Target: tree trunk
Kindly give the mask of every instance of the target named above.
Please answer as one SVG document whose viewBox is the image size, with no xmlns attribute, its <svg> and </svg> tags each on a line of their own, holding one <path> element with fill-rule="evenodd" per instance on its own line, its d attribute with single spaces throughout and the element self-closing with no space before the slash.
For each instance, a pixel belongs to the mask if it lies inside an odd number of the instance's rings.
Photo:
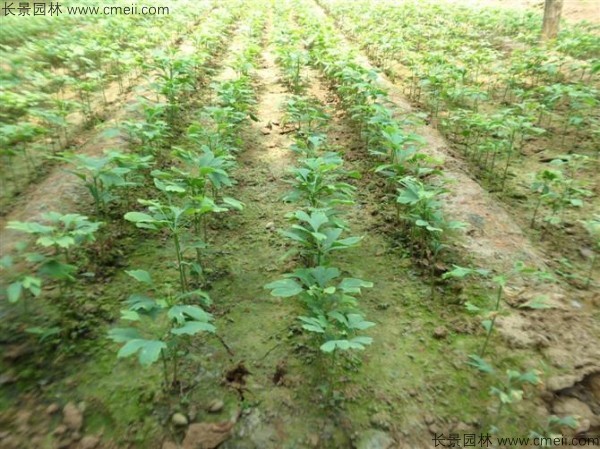
<svg viewBox="0 0 600 449">
<path fill-rule="evenodd" d="M 560 19 L 563 5 L 563 0 L 545 0 L 545 4 L 543 21 L 542 36 L 542 40 L 547 41 L 556 38 L 559 30 Z"/>
</svg>

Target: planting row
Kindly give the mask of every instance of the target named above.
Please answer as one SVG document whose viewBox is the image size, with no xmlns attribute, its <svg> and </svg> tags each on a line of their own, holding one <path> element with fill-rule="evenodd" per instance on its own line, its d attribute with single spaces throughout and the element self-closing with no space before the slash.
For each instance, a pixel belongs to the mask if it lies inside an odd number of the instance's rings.
<svg viewBox="0 0 600 449">
<path fill-rule="evenodd" d="M 159 44 L 166 42 L 176 45 L 184 34 L 191 31 L 201 18 L 213 8 L 209 1 L 196 4 L 186 3 L 175 9 L 171 16 L 82 16 L 86 22 L 77 26 L 69 21 L 68 16 L 52 18 L 47 35 L 44 39 L 29 39 L 21 42 L 4 44 L 0 50 L 0 55 L 7 68 L 2 73 L 0 120 L 0 156 L 4 166 L 11 169 L 1 171 L 0 176 L 5 186 L 3 196 L 6 201 L 26 185 L 40 170 L 49 157 L 70 144 L 74 131 L 79 130 L 85 122 L 92 125 L 94 117 L 101 117 L 109 102 L 119 98 L 141 75 L 153 70 L 149 62 L 160 58 Z M 3 27 L 22 27 L 23 21 L 30 22 L 22 17 L 8 18 Z M 36 17 L 31 22 L 47 22 L 42 17 Z"/>
<path fill-rule="evenodd" d="M 302 57 L 319 70 L 339 97 L 345 110 L 360 131 L 373 162 L 373 171 L 387 179 L 385 190 L 390 201 L 397 209 L 397 222 L 403 229 L 417 258 L 434 265 L 443 251 L 451 249 L 453 229 L 460 229 L 462 224 L 445 219 L 442 209 L 444 198 L 443 174 L 434 168 L 434 162 L 418 151 L 422 139 L 409 131 L 415 118 L 410 116 L 401 117 L 391 104 L 385 92 L 376 83 L 376 74 L 362 67 L 338 37 L 333 24 L 320 14 L 318 9 L 292 2 L 298 25 L 297 29 L 304 42 L 309 42 Z M 507 285 L 521 277 L 528 277 L 530 282 L 552 283 L 553 279 L 548 273 L 530 268 L 517 261 L 513 269 L 504 273 L 493 273 L 484 268 L 470 268 L 457 265 L 442 275 L 449 282 L 459 282 L 467 278 L 489 290 L 489 295 L 464 304 L 467 311 L 480 317 L 481 324 L 484 334 L 479 351 L 468 356 L 467 365 L 488 377 L 493 386 L 490 390 L 493 412 L 483 416 L 479 424 L 481 430 L 499 433 L 514 426 L 510 418 L 513 405 L 525 398 L 532 398 L 533 394 L 525 395 L 528 386 L 541 384 L 540 372 L 536 370 L 521 371 L 497 355 L 491 344 L 497 317 L 508 313 L 503 304 Z M 561 418 L 551 417 L 529 433 L 538 435 L 553 434 L 564 426 L 577 426 L 576 420 L 571 416 Z M 549 307 L 543 298 L 535 298 L 521 306 L 532 309 L 543 309 Z M 456 252 L 448 251 L 445 260 L 457 258 Z M 518 428 L 521 434 L 529 429 Z M 432 284 L 435 272 L 431 270 Z"/>
<path fill-rule="evenodd" d="M 375 7 L 369 2 L 344 3 L 333 0 L 323 3 L 349 34 L 356 38 L 378 67 L 400 82 L 411 99 L 428 110 L 430 118 L 472 165 L 492 191 L 505 191 L 505 200 L 519 199 L 514 203 L 520 215 L 529 214 L 521 226 L 542 227 L 563 236 L 567 229 L 575 227 L 592 250 L 599 245 L 598 218 L 592 214 L 596 204 L 594 175 L 600 146 L 598 106 L 600 99 L 597 88 L 597 60 L 584 61 L 566 58 L 553 52 L 551 47 L 538 45 L 512 50 L 498 45 L 498 36 L 484 25 L 485 20 L 464 20 L 465 8 L 449 6 L 442 16 L 437 5 L 425 5 L 380 3 Z M 579 272 L 567 277 L 589 285 L 590 278 L 586 264 Z M 580 46 L 586 47 L 588 40 L 580 36 Z M 587 263 L 593 265 L 593 256 Z"/>
</svg>

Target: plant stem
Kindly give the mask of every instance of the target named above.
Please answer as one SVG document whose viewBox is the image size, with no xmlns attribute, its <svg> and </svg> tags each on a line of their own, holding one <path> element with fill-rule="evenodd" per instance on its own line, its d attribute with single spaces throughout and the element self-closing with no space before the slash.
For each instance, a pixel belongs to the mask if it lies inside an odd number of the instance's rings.
<svg viewBox="0 0 600 449">
<path fill-rule="evenodd" d="M 494 328 L 495 322 L 497 317 L 497 313 L 499 309 L 503 290 L 502 286 L 498 286 L 498 290 L 497 294 L 495 307 L 494 311 L 496 312 L 493 317 L 488 331 L 486 337 L 484 344 L 481 350 L 478 357 L 483 358 L 485 354 L 490 338 L 492 332 Z"/>
</svg>

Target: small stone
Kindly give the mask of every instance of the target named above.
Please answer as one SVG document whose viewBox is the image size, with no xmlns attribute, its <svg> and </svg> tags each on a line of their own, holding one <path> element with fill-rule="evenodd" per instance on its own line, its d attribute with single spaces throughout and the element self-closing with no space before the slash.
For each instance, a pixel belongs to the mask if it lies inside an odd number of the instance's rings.
<svg viewBox="0 0 600 449">
<path fill-rule="evenodd" d="M 180 413 L 174 413 L 171 419 L 172 423 L 176 426 L 187 426 L 188 424 L 188 419 L 184 414 Z"/>
<path fill-rule="evenodd" d="M 75 431 L 71 436 L 71 440 L 75 442 L 80 440 L 82 439 L 82 435 L 77 431 Z"/>
<path fill-rule="evenodd" d="M 16 382 L 17 379 L 13 372 L 5 372 L 0 375 L 0 386 L 3 385 L 8 385 Z"/>
<path fill-rule="evenodd" d="M 271 231 L 275 230 L 275 224 L 274 222 L 270 222 L 265 225 L 265 229 Z"/>
<path fill-rule="evenodd" d="M 460 433 L 465 433 L 471 430 L 472 430 L 471 426 L 468 424 L 464 422 L 458 422 L 455 426 L 453 430 Z"/>
<path fill-rule="evenodd" d="M 100 438 L 97 436 L 91 435 L 87 435 L 81 439 L 78 449 L 94 449 L 98 446 L 100 442 Z"/>
<path fill-rule="evenodd" d="M 213 413 L 217 413 L 221 411 L 224 407 L 224 403 L 223 401 L 218 399 L 214 399 L 209 403 L 207 408 L 208 412 Z"/>
<path fill-rule="evenodd" d="M 81 411 L 77 407 L 74 403 L 70 402 L 65 405 L 63 409 L 63 421 L 66 426 L 72 431 L 76 431 L 80 430 L 83 424 L 83 415 Z"/>
<path fill-rule="evenodd" d="M 63 435 L 68 431 L 68 429 L 66 425 L 62 424 L 56 427 L 53 433 L 53 434 L 58 436 Z"/>
<path fill-rule="evenodd" d="M 432 415 L 426 415 L 424 418 L 425 423 L 428 425 L 430 425 L 434 423 L 435 421 L 435 417 Z"/>
<path fill-rule="evenodd" d="M 51 415 L 59 411 L 60 408 L 58 404 L 54 403 L 53 403 L 46 408 L 46 414 Z"/>
<path fill-rule="evenodd" d="M 436 327 L 433 333 L 434 338 L 438 339 L 442 339 L 446 338 L 448 334 L 448 330 L 444 327 L 442 326 L 438 326 L 440 327 Z"/>
<path fill-rule="evenodd" d="M 575 431 L 575 435 L 583 434 L 584 433 L 588 432 L 591 426 L 590 420 L 588 419 L 582 419 L 579 421 L 579 425 L 578 427 Z"/>
</svg>

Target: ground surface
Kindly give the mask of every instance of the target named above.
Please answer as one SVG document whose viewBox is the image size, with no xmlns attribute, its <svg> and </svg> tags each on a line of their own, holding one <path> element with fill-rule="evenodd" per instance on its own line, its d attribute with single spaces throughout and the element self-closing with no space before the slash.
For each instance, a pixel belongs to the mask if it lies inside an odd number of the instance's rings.
<svg viewBox="0 0 600 449">
<path fill-rule="evenodd" d="M 332 408 L 323 393 L 315 354 L 295 338 L 299 328 L 291 321 L 298 308 L 292 301 L 270 297 L 263 286 L 288 270 L 295 262 L 281 259 L 289 248 L 276 232 L 288 226 L 284 216 L 293 207 L 280 201 L 289 187 L 285 173 L 295 164 L 290 127 L 285 125 L 282 104 L 290 95 L 275 57 L 272 13 L 268 15 L 254 81 L 257 94 L 256 120 L 243 129 L 243 150 L 239 156 L 231 194 L 248 206 L 244 210 L 212 223 L 211 291 L 218 330 L 228 350 L 216 339 L 198 342 L 198 350 L 185 364 L 185 370 L 194 380 L 181 395 L 163 395 L 157 385 L 159 371 L 144 371 L 132 361 L 116 361 L 114 345 L 104 338 L 130 286 L 123 269 L 144 266 L 158 279 L 171 283 L 172 245 L 166 240 L 126 229 L 111 238 L 121 253 L 105 275 L 78 288 L 69 320 L 89 327 L 66 344 L 77 347 L 77 357 L 41 355 L 31 343 L 3 335 L 4 350 L 0 364 L 0 446 L 80 449 L 133 447 L 170 449 L 195 431 L 194 442 L 185 449 L 222 447 L 227 449 L 334 448 L 432 448 L 432 433 L 475 432 L 491 413 L 487 398 L 493 381 L 465 369 L 465 358 L 481 341 L 478 321 L 464 313 L 464 300 L 484 295 L 481 285 L 462 285 L 453 290 L 434 287 L 437 297 L 432 298 L 428 277 L 397 240 L 392 211 L 381 208 L 385 195 L 381 180 L 372 172 L 365 147 L 343 106 L 316 69 L 303 68 L 310 92 L 332 115 L 327 141 L 342 150 L 348 169 L 358 170 L 363 176 L 355 182 L 358 198 L 347 214 L 353 234 L 365 236 L 361 246 L 338 256 L 339 265 L 353 276 L 374 281 L 376 286 L 361 299 L 365 313 L 377 325 L 370 334 L 376 342 L 366 355 L 338 378 L 342 400 Z M 555 309 L 538 311 L 511 308 L 511 314 L 499 321 L 500 334 L 493 342 L 502 366 L 541 370 L 546 386 L 507 418 L 507 429 L 520 429 L 523 421 L 532 426 L 554 412 L 586 414 L 591 436 L 600 430 L 600 297 L 597 290 L 583 291 L 565 285 L 546 287 Z M 416 129 L 428 142 L 426 151 L 440 160 L 451 188 L 445 208 L 447 213 L 469 225 L 456 246 L 459 259 L 503 272 L 518 258 L 542 269 L 550 266 L 547 250 L 528 236 L 512 210 L 484 189 L 436 129 L 424 125 Z M 92 211 L 85 189 L 60 164 L 22 193 L 2 222 L 37 219 L 43 210 Z M 95 156 L 106 148 L 128 148 L 123 137 L 108 137 L 98 128 L 79 135 L 76 151 Z M 234 77 L 227 55 L 240 44 L 239 30 L 233 29 L 226 46 L 214 62 L 215 81 Z M 132 113 L 127 107 L 147 88 L 143 83 L 118 101 L 107 122 L 108 127 Z M 521 279 L 509 285 L 509 307 L 539 292 L 540 286 Z M 394 107 L 402 113 L 413 108 L 398 86 L 381 75 L 378 82 L 389 91 Z M 567 19 L 590 18 L 597 2 L 565 2 Z M 13 252 L 18 233 L 2 229 L 0 247 L 2 255 Z M 195 425 L 178 427 L 171 422 L 173 413 L 182 413 Z M 324 11 L 309 1 L 317 18 L 328 20 Z M 370 67 L 368 57 L 357 51 L 359 62 Z M 344 45 L 357 48 L 351 40 L 344 40 Z M 197 99 L 206 102 L 206 90 Z"/>
</svg>

